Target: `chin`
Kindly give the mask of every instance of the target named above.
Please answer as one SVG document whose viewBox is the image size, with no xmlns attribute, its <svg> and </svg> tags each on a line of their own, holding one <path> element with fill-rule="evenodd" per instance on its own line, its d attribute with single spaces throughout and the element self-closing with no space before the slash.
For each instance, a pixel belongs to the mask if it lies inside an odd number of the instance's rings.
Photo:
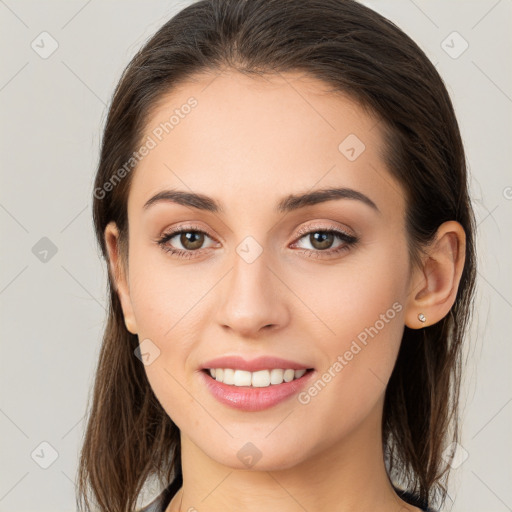
<svg viewBox="0 0 512 512">
<path fill-rule="evenodd" d="M 263 471 L 277 471 L 289 469 L 302 463 L 305 458 L 304 448 L 297 450 L 297 443 L 290 443 L 289 447 L 281 444 L 276 445 L 272 442 L 254 439 L 254 441 L 240 442 L 236 440 L 233 444 L 236 446 L 223 447 L 219 447 L 220 453 L 208 453 L 208 450 L 205 451 L 210 457 L 218 463 L 236 470 Z"/>
</svg>

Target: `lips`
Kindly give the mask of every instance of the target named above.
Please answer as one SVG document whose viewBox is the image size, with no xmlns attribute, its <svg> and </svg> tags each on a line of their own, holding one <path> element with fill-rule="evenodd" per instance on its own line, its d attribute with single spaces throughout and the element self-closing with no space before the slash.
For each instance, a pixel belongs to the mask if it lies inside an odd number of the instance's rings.
<svg viewBox="0 0 512 512">
<path fill-rule="evenodd" d="M 204 369 L 198 372 L 200 381 L 216 400 L 225 406 L 245 412 L 253 412 L 262 411 L 276 406 L 280 403 L 290 399 L 297 394 L 314 379 L 317 372 L 313 370 L 308 371 L 299 378 L 292 381 L 266 387 L 255 387 L 227 385 L 214 379 Z"/>
<path fill-rule="evenodd" d="M 239 356 L 225 356 L 210 360 L 201 365 L 200 369 L 225 368 L 230 368 L 254 372 L 262 370 L 281 369 L 292 369 L 297 370 L 304 369 L 314 369 L 309 365 L 294 361 L 272 356 L 263 356 L 250 360 L 246 360 Z"/>
</svg>

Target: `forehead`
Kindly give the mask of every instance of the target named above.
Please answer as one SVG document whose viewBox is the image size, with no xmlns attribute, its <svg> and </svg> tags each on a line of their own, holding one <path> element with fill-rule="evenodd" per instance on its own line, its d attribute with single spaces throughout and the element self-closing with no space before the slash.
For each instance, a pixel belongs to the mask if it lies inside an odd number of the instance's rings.
<svg viewBox="0 0 512 512">
<path fill-rule="evenodd" d="M 344 94 L 331 92 L 323 82 L 299 73 L 290 73 L 254 78 L 234 72 L 198 75 L 164 95 L 152 109 L 147 122 L 143 139 L 151 148 L 140 161 L 134 173 L 129 199 L 129 210 L 141 209 L 149 197 L 167 188 L 186 190 L 218 198 L 226 211 L 249 207 L 252 200 L 259 209 L 274 206 L 285 194 L 329 187 L 347 187 L 359 190 L 379 204 L 380 210 L 403 211 L 403 194 L 400 186 L 386 170 L 382 156 L 383 142 L 378 121 Z"/>
</svg>

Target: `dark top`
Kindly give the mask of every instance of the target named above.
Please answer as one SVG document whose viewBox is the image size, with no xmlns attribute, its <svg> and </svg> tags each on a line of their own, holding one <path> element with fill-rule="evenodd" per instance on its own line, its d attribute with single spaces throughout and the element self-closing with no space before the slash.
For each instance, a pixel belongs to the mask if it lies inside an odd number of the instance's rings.
<svg viewBox="0 0 512 512">
<path fill-rule="evenodd" d="M 167 486 L 159 496 L 155 498 L 152 502 L 138 512 L 165 512 L 166 509 L 174 496 L 182 485 L 182 475 L 180 471 L 176 476 L 172 482 Z M 406 491 L 404 491 L 394 487 L 395 490 L 399 497 L 411 505 L 419 508 L 424 512 L 435 512 L 433 509 L 429 508 L 427 503 L 420 501 L 418 497 Z"/>
</svg>

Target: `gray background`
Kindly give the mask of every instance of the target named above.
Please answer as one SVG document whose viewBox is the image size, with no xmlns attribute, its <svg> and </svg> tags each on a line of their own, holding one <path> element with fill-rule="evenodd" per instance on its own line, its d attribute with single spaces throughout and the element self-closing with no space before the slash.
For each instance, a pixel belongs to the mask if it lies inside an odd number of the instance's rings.
<svg viewBox="0 0 512 512">
<path fill-rule="evenodd" d="M 1 155 L 0 224 L 2 243 L 0 259 L 1 354 L 0 363 L 0 511 L 75 511 L 74 481 L 87 401 L 93 378 L 105 317 L 106 269 L 99 257 L 92 231 L 91 205 L 92 183 L 99 152 L 99 142 L 111 94 L 122 71 L 138 48 L 175 12 L 191 2 L 155 1 L 30 1 L 0 0 L 2 66 L 0 71 Z M 478 256 L 479 268 L 475 318 L 467 345 L 468 364 L 463 392 L 463 439 L 456 455 L 446 510 L 457 512 L 503 512 L 512 510 L 512 442 L 511 438 L 512 410 L 511 344 L 508 323 L 512 313 L 511 246 L 512 175 L 510 171 L 512 91 L 510 41 L 512 5 L 511 0 L 465 1 L 376 0 L 364 2 L 395 22 L 417 41 L 437 66 L 453 98 L 466 147 L 471 176 L 471 189 L 478 222 Z M 44 55 L 56 40 L 59 48 L 49 56 Z"/>
</svg>

